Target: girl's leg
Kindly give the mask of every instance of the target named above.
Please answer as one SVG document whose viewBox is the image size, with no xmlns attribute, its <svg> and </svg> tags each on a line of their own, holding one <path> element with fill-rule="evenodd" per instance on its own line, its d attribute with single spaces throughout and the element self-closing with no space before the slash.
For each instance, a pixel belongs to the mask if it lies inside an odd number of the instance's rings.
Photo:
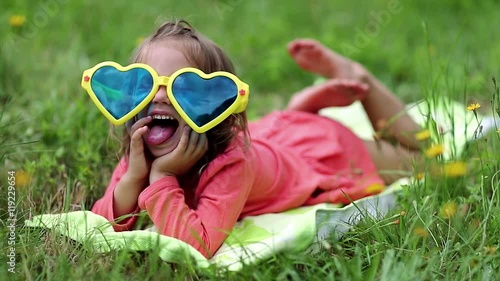
<svg viewBox="0 0 500 281">
<path fill-rule="evenodd" d="M 375 131 L 381 132 L 381 139 L 395 139 L 398 143 L 411 150 L 416 150 L 420 148 L 419 142 L 415 138 L 413 134 L 421 129 L 406 113 L 404 104 L 388 89 L 360 64 L 336 53 L 314 40 L 304 39 L 299 39 L 290 43 L 288 47 L 289 53 L 302 68 L 331 79 L 343 79 L 340 81 L 350 81 L 358 91 L 354 96 L 360 100 L 370 120 Z M 340 91 L 337 84 L 337 95 L 332 91 L 333 98 L 328 99 L 328 91 L 308 91 L 309 88 L 293 97 L 290 105 L 293 109 L 308 108 L 315 109 L 336 105 L 336 100 L 340 92 L 345 99 L 352 90 L 351 86 L 349 91 Z M 359 94 L 364 84 L 369 86 L 367 93 Z M 334 84 L 339 82 L 329 82 Z M 329 85 L 324 88 L 332 87 Z"/>
<path fill-rule="evenodd" d="M 423 165 L 422 161 L 423 159 L 420 153 L 416 151 L 407 149 L 400 146 L 396 146 L 384 140 L 377 141 L 364 141 L 366 147 L 377 169 L 379 174 L 386 184 L 390 185 L 397 180 L 404 177 L 414 176 L 421 165 Z"/>
<path fill-rule="evenodd" d="M 360 100 L 366 112 L 375 131 L 379 132 L 380 140 L 364 142 L 382 178 L 389 184 L 400 178 L 412 175 L 414 170 L 422 165 L 422 158 L 419 153 L 420 143 L 415 139 L 414 134 L 421 129 L 406 113 L 404 104 L 387 88 L 360 64 L 342 56 L 325 47 L 317 41 L 305 39 L 299 39 L 290 43 L 288 47 L 289 53 L 302 68 L 331 79 L 320 86 L 313 86 L 302 91 L 292 98 L 290 106 L 295 109 L 311 109 L 315 112 L 320 109 L 326 107 L 346 104 L 338 103 L 339 96 L 346 101 L 350 97 L 354 97 Z M 339 86 L 339 81 L 349 81 L 351 87 Z M 356 95 L 352 95 L 352 84 L 358 90 Z M 358 91 L 363 86 L 363 90 L 366 84 L 369 90 L 362 92 Z M 385 139 L 391 140 L 395 139 L 397 143 L 393 144 Z"/>
<path fill-rule="evenodd" d="M 353 80 L 341 79 L 330 79 L 323 83 L 308 87 L 293 95 L 287 107 L 288 110 L 307 111 L 305 112 L 316 113 L 322 108 L 334 106 L 347 106 L 358 100 L 364 99 L 368 92 L 368 85 Z"/>
</svg>

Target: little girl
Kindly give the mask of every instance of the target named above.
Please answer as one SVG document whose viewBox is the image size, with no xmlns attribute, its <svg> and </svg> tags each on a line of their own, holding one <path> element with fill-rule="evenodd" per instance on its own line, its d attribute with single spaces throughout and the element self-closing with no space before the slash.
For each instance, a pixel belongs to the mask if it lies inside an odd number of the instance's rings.
<svg viewBox="0 0 500 281">
<path fill-rule="evenodd" d="M 296 207 L 326 202 L 345 203 L 380 192 L 384 185 L 395 180 L 400 174 L 385 175 L 378 172 L 384 170 L 411 171 L 411 159 L 418 149 L 418 143 L 411 137 L 418 128 L 403 112 L 405 107 L 385 87 L 360 65 L 329 50 L 316 41 L 297 40 L 289 44 L 289 53 L 303 69 L 331 78 L 327 82 L 306 89 L 294 96 L 286 110 L 272 113 L 258 121 L 247 124 L 245 112 L 235 113 L 207 132 L 200 134 L 191 129 L 175 109 L 167 95 L 165 86 L 160 86 L 151 103 L 128 125 L 122 144 L 123 156 L 116 168 L 104 196 L 93 205 L 92 211 L 113 222 L 121 216 L 146 210 L 159 233 L 185 241 L 209 258 L 219 248 L 237 221 L 245 216 L 284 211 Z M 208 74 L 218 71 L 234 73 L 233 65 L 222 49 L 193 29 L 186 21 L 166 22 L 139 46 L 132 60 L 148 65 L 161 76 L 169 76 L 181 68 L 190 67 L 199 69 Z M 394 145 L 381 139 L 376 142 L 362 141 L 344 126 L 333 120 L 317 115 L 318 110 L 325 107 L 348 105 L 360 99 L 376 129 L 395 139 L 399 145 Z M 136 215 L 114 223 L 115 231 L 132 230 L 136 221 Z M 168 128 L 160 126 L 159 120 L 168 119 L 173 125 Z M 397 115 L 396 121 L 389 120 Z"/>
</svg>

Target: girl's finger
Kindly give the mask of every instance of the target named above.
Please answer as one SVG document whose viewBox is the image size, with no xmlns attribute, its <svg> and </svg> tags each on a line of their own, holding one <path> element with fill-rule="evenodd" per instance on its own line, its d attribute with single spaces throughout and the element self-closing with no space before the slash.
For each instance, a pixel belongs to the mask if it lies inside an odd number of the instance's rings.
<svg viewBox="0 0 500 281">
<path fill-rule="evenodd" d="M 196 149 L 199 137 L 199 134 L 193 130 L 191 130 L 189 138 L 189 144 L 186 150 L 186 153 L 189 154 L 193 153 Z"/>
<path fill-rule="evenodd" d="M 181 138 L 177 147 L 175 150 L 177 150 L 183 153 L 185 152 L 188 146 L 189 139 L 189 135 L 190 129 L 188 126 L 185 126 L 182 133 Z"/>
<path fill-rule="evenodd" d="M 199 136 L 198 144 L 197 142 L 195 153 L 195 154 L 200 157 L 204 155 L 208 149 L 208 142 L 207 137 L 205 133 L 204 133 Z"/>
<path fill-rule="evenodd" d="M 142 136 L 148 131 L 148 127 L 147 126 L 143 126 L 143 127 L 137 129 L 133 134 L 131 138 L 131 144 L 130 146 L 131 154 L 142 153 L 144 153 L 143 142 Z"/>
<path fill-rule="evenodd" d="M 132 125 L 129 133 L 132 135 L 134 134 L 136 130 L 145 126 L 153 120 L 151 116 L 147 116 L 145 117 L 140 119 Z"/>
</svg>

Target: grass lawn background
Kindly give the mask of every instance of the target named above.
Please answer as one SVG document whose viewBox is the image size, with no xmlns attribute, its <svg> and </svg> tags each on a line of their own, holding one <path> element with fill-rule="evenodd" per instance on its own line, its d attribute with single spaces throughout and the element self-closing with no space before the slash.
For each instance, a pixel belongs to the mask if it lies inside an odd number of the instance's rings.
<svg viewBox="0 0 500 281">
<path fill-rule="evenodd" d="M 500 269 L 499 241 L 500 237 L 499 152 L 499 134 L 494 131 L 470 146 L 466 153 L 454 160 L 467 163 L 469 168 L 465 176 L 451 178 L 433 177 L 407 188 L 398 208 L 381 221 L 365 220 L 339 241 L 332 241 L 332 248 L 314 256 L 286 253 L 237 273 L 194 272 L 184 266 L 171 266 L 158 260 L 154 254 L 114 253 L 99 256 L 85 246 L 79 247 L 51 233 L 46 234 L 21 228 L 23 220 L 33 215 L 89 208 L 103 193 L 116 162 L 117 143 L 108 137 L 109 126 L 79 85 L 82 71 L 104 60 L 112 60 L 126 65 L 133 48 L 164 19 L 183 18 L 226 50 L 235 62 L 239 77 L 252 86 L 252 99 L 248 109 L 250 118 L 255 119 L 275 109 L 282 109 L 293 93 L 313 83 L 316 77 L 299 69 L 286 52 L 286 44 L 296 38 L 306 37 L 313 38 L 363 64 L 407 102 L 445 97 L 467 104 L 473 101 L 481 103 L 480 113 L 499 116 L 500 98 L 492 78 L 499 79 L 500 45 L 498 38 L 500 4 L 493 0 L 391 1 L 276 1 L 257 0 L 159 1 L 119 1 L 18 0 L 0 2 L 0 156 L 3 164 L 0 169 L 0 214 L 3 237 L 7 237 L 7 172 L 13 170 L 18 171 L 16 195 L 18 226 L 16 230 L 17 274 L 0 275 L 0 280 L 182 280 L 186 279 L 271 280 L 423 280 L 498 280 Z M 0 270 L 7 271 L 8 239 L 1 239 Z M 15 14 L 26 18 L 21 26 L 12 26 L 9 22 Z M 406 212 L 397 225 L 390 218 L 402 211 Z M 453 216 L 446 218 L 446 211 L 454 209 Z"/>
</svg>

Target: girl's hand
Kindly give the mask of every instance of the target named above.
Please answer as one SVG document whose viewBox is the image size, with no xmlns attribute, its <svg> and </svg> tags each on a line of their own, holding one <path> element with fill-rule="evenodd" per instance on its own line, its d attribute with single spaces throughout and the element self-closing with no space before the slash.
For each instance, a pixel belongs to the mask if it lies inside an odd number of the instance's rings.
<svg viewBox="0 0 500 281">
<path fill-rule="evenodd" d="M 150 184 L 166 176 L 179 176 L 185 173 L 200 159 L 204 156 L 208 149 L 208 142 L 206 134 L 198 134 L 186 125 L 183 130 L 181 138 L 176 148 L 171 152 L 154 160 L 151 167 L 150 180 Z"/>
<path fill-rule="evenodd" d="M 113 210 L 115 218 L 128 214 L 137 208 L 137 202 L 140 192 L 146 187 L 150 168 L 150 161 L 148 161 L 144 150 L 144 145 L 143 136 L 148 132 L 148 128 L 146 125 L 151 122 L 152 118 L 149 116 L 140 119 L 136 122 L 130 128 L 126 128 L 131 137 L 128 168 L 114 189 L 114 199 Z"/>
<path fill-rule="evenodd" d="M 147 181 L 149 175 L 150 169 L 150 161 L 148 161 L 145 152 L 143 137 L 148 131 L 148 127 L 146 125 L 152 121 L 152 116 L 148 116 L 138 120 L 138 121 L 133 124 L 129 131 L 131 138 L 128 168 L 126 174 L 128 179 L 132 181 L 139 182 L 143 182 Z"/>
</svg>

